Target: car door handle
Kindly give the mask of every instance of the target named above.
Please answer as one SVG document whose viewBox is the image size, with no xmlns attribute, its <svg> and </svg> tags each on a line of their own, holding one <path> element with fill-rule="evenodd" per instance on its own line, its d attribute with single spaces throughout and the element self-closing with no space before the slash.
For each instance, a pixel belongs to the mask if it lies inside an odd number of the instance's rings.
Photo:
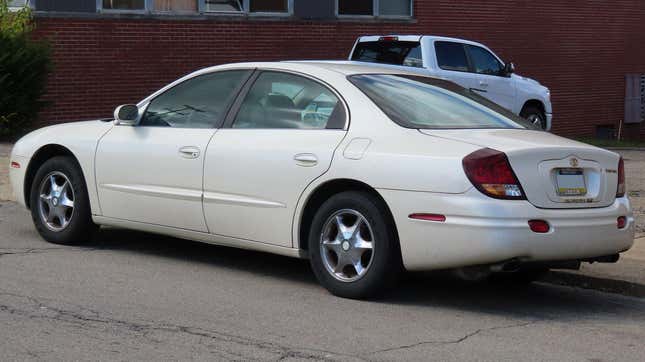
<svg viewBox="0 0 645 362">
<path fill-rule="evenodd" d="M 192 146 L 184 146 L 186 147 L 182 147 L 179 149 L 179 153 L 182 157 L 190 159 L 195 159 L 199 157 L 200 153 L 200 149 L 196 147 Z"/>
<path fill-rule="evenodd" d="M 479 86 L 484 87 L 488 87 L 489 84 L 487 82 L 483 81 L 479 81 Z"/>
<path fill-rule="evenodd" d="M 309 153 L 302 153 L 294 156 L 294 160 L 295 160 L 297 165 L 305 167 L 311 167 L 317 165 L 318 161 L 316 155 Z"/>
<path fill-rule="evenodd" d="M 478 92 L 483 93 L 487 93 L 487 90 L 475 88 L 469 88 L 470 91 Z"/>
</svg>

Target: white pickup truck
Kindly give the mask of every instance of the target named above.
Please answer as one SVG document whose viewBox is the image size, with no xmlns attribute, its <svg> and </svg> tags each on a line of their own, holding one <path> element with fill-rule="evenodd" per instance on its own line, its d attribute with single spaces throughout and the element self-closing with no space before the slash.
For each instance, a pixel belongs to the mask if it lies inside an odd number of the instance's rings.
<svg viewBox="0 0 645 362">
<path fill-rule="evenodd" d="M 545 87 L 535 80 L 514 74 L 514 66 L 511 62 L 505 63 L 487 47 L 479 43 L 461 39 L 423 35 L 391 35 L 364 36 L 357 39 L 349 58 L 353 61 L 369 62 L 417 68 L 417 72 L 450 80 L 481 95 L 523 117 L 541 129 L 551 130 L 552 110 L 549 89 Z"/>
</svg>

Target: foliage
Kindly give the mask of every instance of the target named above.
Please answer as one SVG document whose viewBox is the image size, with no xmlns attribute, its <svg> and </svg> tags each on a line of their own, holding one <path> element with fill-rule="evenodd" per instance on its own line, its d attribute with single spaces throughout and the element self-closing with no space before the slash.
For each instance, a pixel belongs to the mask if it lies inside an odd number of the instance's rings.
<svg viewBox="0 0 645 362">
<path fill-rule="evenodd" d="M 38 113 L 45 104 L 40 99 L 45 91 L 46 80 L 51 66 L 49 45 L 45 42 L 32 39 L 33 24 L 31 11 L 28 7 L 18 10 L 8 10 L 8 0 L 0 0 L 0 138 L 9 138 L 17 135 L 27 130 L 32 122 L 37 118 Z"/>
</svg>

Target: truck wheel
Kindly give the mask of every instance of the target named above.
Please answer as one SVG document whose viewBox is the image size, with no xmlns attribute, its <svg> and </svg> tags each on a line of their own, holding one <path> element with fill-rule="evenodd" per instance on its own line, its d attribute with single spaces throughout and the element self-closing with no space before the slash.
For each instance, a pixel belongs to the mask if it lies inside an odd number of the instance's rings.
<svg viewBox="0 0 645 362">
<path fill-rule="evenodd" d="M 528 105 L 523 108 L 520 114 L 521 117 L 524 118 L 537 128 L 542 130 L 546 130 L 546 117 L 544 113 L 537 107 L 532 105 Z"/>
</svg>

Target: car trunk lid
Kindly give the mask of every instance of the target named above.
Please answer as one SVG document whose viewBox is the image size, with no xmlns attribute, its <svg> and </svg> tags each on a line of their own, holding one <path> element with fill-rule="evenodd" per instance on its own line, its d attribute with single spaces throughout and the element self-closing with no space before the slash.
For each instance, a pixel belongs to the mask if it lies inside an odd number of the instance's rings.
<svg viewBox="0 0 645 362">
<path fill-rule="evenodd" d="M 581 208 L 604 207 L 614 203 L 618 180 L 618 168 L 619 156 L 615 153 L 540 131 L 532 131 L 521 129 L 483 129 L 439 130 L 421 129 L 421 133 L 432 136 L 455 140 L 474 145 L 491 148 L 505 153 L 520 182 L 529 202 L 539 208 Z"/>
</svg>

